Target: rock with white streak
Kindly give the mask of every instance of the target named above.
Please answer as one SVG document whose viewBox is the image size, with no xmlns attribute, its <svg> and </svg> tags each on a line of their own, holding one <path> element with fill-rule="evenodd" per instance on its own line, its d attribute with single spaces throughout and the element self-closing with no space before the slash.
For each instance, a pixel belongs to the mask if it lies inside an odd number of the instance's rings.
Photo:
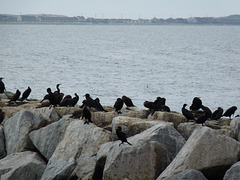
<svg viewBox="0 0 240 180">
<path fill-rule="evenodd" d="M 4 158 L 0 160 L 0 179 L 3 180 L 39 180 L 41 177 L 46 167 L 46 164 L 37 153 L 28 151 L 23 152 L 15 153 L 9 155 Z"/>
<path fill-rule="evenodd" d="M 7 120 L 4 126 L 4 132 L 6 143 L 6 148 L 7 154 L 9 154 L 26 150 L 35 150 L 35 148 L 31 141 L 29 137 L 29 133 L 34 130 L 42 127 L 49 123 L 47 119 L 46 119 L 40 114 L 35 114 L 28 111 L 22 110 L 14 115 L 14 116 Z"/>
<path fill-rule="evenodd" d="M 227 168 L 233 164 L 237 161 L 239 157 L 240 147 L 240 143 L 232 138 L 220 134 L 214 130 L 206 127 L 201 127 L 203 128 L 196 129 L 189 138 L 186 143 L 178 154 L 168 167 L 162 173 L 157 180 L 159 180 L 171 176 L 175 174 L 183 171 L 187 169 L 193 169 L 200 170 L 204 174 L 207 179 L 215 178 L 216 179 L 222 179 Z"/>
<path fill-rule="evenodd" d="M 91 123 L 89 125 L 85 124 L 80 120 L 76 120 L 71 122 L 67 128 L 65 135 L 62 141 L 58 145 L 47 165 L 47 167 L 41 179 L 44 180 L 51 180 L 55 178 L 63 178 L 67 179 L 79 163 L 83 165 L 89 166 L 89 159 L 96 155 L 101 145 L 105 143 L 110 140 L 110 136 L 111 136 L 110 132 L 98 127 Z M 78 173 L 84 176 L 92 174 L 95 164 L 93 164 L 91 169 L 87 169 L 86 173 L 86 168 L 82 167 L 79 171 L 82 171 Z M 84 177 L 78 177 L 81 179 Z"/>
</svg>

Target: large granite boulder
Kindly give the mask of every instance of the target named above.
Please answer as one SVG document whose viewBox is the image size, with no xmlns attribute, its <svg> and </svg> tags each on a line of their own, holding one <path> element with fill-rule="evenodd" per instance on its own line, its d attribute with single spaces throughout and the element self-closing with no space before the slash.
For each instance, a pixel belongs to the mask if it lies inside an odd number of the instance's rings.
<svg viewBox="0 0 240 180">
<path fill-rule="evenodd" d="M 151 180 L 155 180 L 158 176 L 166 167 L 170 160 L 169 159 L 167 149 L 163 145 L 156 141 L 139 141 L 136 143 L 134 143 L 134 146 L 125 145 L 119 146 L 118 143 L 111 149 L 106 160 L 103 177 L 104 180 L 111 180 L 116 178 L 119 179 L 133 179 L 144 180 L 146 179 Z"/>
<path fill-rule="evenodd" d="M 109 141 L 110 139 L 111 133 L 101 128 L 97 127 L 91 123 L 89 125 L 85 124 L 80 120 L 76 120 L 71 122 L 67 128 L 63 139 L 58 145 L 47 165 L 47 167 L 42 177 L 42 180 L 59 179 L 57 178 L 67 179 L 71 174 L 78 164 L 82 164 L 82 168 L 79 169 L 79 174 L 85 175 L 93 173 L 93 170 L 96 164 L 89 165 L 90 159 L 94 157 L 97 153 L 101 145 Z M 92 167 L 89 169 L 85 168 L 84 166 Z M 95 163 L 95 160 L 90 162 Z M 78 177 L 81 179 L 84 177 Z"/>
<path fill-rule="evenodd" d="M 179 124 L 187 121 L 187 119 L 181 114 L 183 113 L 173 112 L 166 112 L 156 111 L 152 116 L 151 113 L 148 117 L 148 119 L 153 120 L 160 120 L 168 122 L 172 122 L 173 123 L 175 128 L 177 129 L 177 128 Z"/>
<path fill-rule="evenodd" d="M 112 119 L 112 140 L 117 140 L 116 130 L 118 126 L 122 126 L 122 130 L 127 136 L 128 137 L 138 134 L 151 127 L 160 124 L 165 124 L 172 125 L 173 127 L 173 123 L 157 120 L 151 120 L 136 118 L 131 117 L 127 116 L 119 116 Z"/>
<path fill-rule="evenodd" d="M 179 125 L 177 129 L 180 134 L 187 140 L 191 135 L 194 130 L 203 126 L 201 124 L 197 124 L 193 122 L 186 122 L 184 123 L 179 124 Z"/>
<path fill-rule="evenodd" d="M 14 115 L 14 116 L 7 120 L 4 126 L 4 132 L 6 143 L 6 148 L 7 154 L 9 154 L 26 150 L 35 150 L 35 148 L 31 141 L 29 137 L 29 133 L 34 130 L 42 127 L 48 124 L 48 120 L 47 120 L 40 114 L 35 114 L 28 111 L 22 110 Z"/>
<path fill-rule="evenodd" d="M 4 129 L 2 125 L 0 125 L 0 159 L 1 159 L 6 156 L 5 144 Z"/>
<path fill-rule="evenodd" d="M 222 179 L 225 172 L 229 167 L 237 161 L 239 157 L 240 147 L 240 143 L 237 141 L 227 136 L 220 134 L 214 130 L 207 127 L 201 127 L 203 128 L 196 129 L 189 138 L 181 150 L 175 158 L 171 163 L 162 173 L 159 177 L 158 180 L 171 176 L 175 174 L 183 171 L 187 169 L 193 169 L 200 170 L 204 174 L 207 179 Z"/>
<path fill-rule="evenodd" d="M 164 180 L 207 180 L 205 176 L 203 175 L 201 171 L 196 170 L 192 169 L 188 169 L 184 171 L 176 174 L 170 177 L 164 178 Z"/>
<path fill-rule="evenodd" d="M 94 174 L 102 175 L 104 179 L 113 179 L 117 177 L 120 179 L 128 178 L 129 179 L 153 179 L 155 180 L 158 176 L 167 166 L 180 150 L 185 143 L 185 139 L 176 131 L 174 127 L 169 125 L 163 124 L 158 124 L 146 130 L 141 133 L 134 136 L 128 138 L 128 140 L 132 145 L 125 144 L 119 145 L 120 141 L 110 142 L 103 144 L 98 152 L 97 157 L 98 161 L 97 161 Z M 100 168 L 104 172 L 97 172 Z"/>
<path fill-rule="evenodd" d="M 50 124 L 45 127 L 42 128 L 31 132 L 30 133 L 29 135 L 31 140 L 40 153 L 48 160 L 49 160 L 56 148 L 59 143 L 60 143 L 64 136 L 67 126 L 74 120 L 65 115 L 63 118 L 56 122 Z"/>
<path fill-rule="evenodd" d="M 37 153 L 28 151 L 24 151 L 26 152 L 20 152 L 11 154 L 0 160 L 0 179 L 3 180 L 39 180 L 41 177 L 46 167 L 46 164 Z"/>
<path fill-rule="evenodd" d="M 118 115 L 117 113 L 113 111 L 107 112 L 100 111 L 96 111 L 91 113 L 92 117 L 92 119 L 93 123 L 99 127 L 105 127 L 111 124 L 114 117 L 117 117 Z"/>
<path fill-rule="evenodd" d="M 235 163 L 234 166 L 233 164 L 229 170 L 227 170 L 226 174 L 224 176 L 223 180 L 239 180 L 240 178 L 240 162 Z"/>
</svg>

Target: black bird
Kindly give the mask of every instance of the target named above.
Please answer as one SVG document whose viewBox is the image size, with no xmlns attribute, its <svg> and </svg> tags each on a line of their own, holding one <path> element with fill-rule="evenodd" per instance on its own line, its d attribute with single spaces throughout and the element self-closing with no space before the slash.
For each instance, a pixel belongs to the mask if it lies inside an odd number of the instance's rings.
<svg viewBox="0 0 240 180">
<path fill-rule="evenodd" d="M 51 88 L 47 88 L 48 95 L 48 99 L 51 105 L 53 105 L 55 107 L 57 105 L 56 96 L 55 96 L 53 92 L 52 94 Z"/>
<path fill-rule="evenodd" d="M 124 102 L 121 98 L 117 98 L 117 100 L 115 102 L 114 107 L 117 113 L 120 114 L 123 112 L 119 111 L 122 109 Z"/>
<path fill-rule="evenodd" d="M 204 115 L 201 116 L 200 115 L 196 121 L 197 124 L 202 124 L 203 127 L 203 125 L 207 119 L 208 118 Z"/>
<path fill-rule="evenodd" d="M 71 95 L 67 95 L 63 98 L 62 102 L 64 99 L 68 99 L 68 98 L 72 99 L 72 96 Z"/>
<path fill-rule="evenodd" d="M 2 81 L 2 79 L 4 78 L 0 77 L 0 93 L 4 93 L 6 89 L 5 90 L 5 85 Z"/>
<path fill-rule="evenodd" d="M 150 111 L 154 108 L 154 102 L 148 101 L 146 101 L 143 103 L 144 107 L 148 108 Z"/>
<path fill-rule="evenodd" d="M 217 120 L 221 118 L 223 114 L 223 109 L 221 107 L 217 107 L 219 108 L 213 112 L 211 119 L 213 120 Z"/>
<path fill-rule="evenodd" d="M 91 112 L 88 110 L 86 105 L 84 105 L 82 113 L 82 119 L 85 118 L 85 120 L 84 124 L 89 124 L 89 122 L 92 123 L 91 116 Z"/>
<path fill-rule="evenodd" d="M 17 88 L 16 92 L 12 97 L 9 102 L 13 102 L 12 101 L 16 102 L 19 98 L 21 94 L 21 93 Z"/>
<path fill-rule="evenodd" d="M 127 107 L 127 108 L 130 107 L 135 107 L 135 106 L 130 98 L 126 96 L 122 96 L 122 99 Z"/>
<path fill-rule="evenodd" d="M 221 116 L 228 116 L 231 120 L 231 116 L 234 115 L 234 114 L 237 109 L 237 107 L 235 106 L 233 106 L 231 107 L 225 111 L 223 115 Z"/>
<path fill-rule="evenodd" d="M 59 86 L 62 84 L 57 84 L 56 87 L 57 90 L 53 93 L 55 97 L 56 101 L 56 105 L 61 103 L 62 99 L 63 99 L 64 93 L 61 93 L 60 90 Z"/>
<path fill-rule="evenodd" d="M 166 105 L 161 105 L 160 107 L 160 111 L 169 112 L 170 112 L 170 108 Z"/>
<path fill-rule="evenodd" d="M 194 120 L 194 117 L 191 111 L 190 111 L 185 108 L 187 105 L 188 104 L 184 104 L 182 108 L 182 114 L 186 117 L 187 121 L 192 120 Z"/>
<path fill-rule="evenodd" d="M 23 93 L 21 99 L 22 102 L 24 100 L 27 99 L 31 92 L 31 88 L 29 86 Z"/>
<path fill-rule="evenodd" d="M 2 110 L 1 108 L 0 110 L 0 124 L 3 122 L 5 114 Z"/>
<path fill-rule="evenodd" d="M 129 144 L 129 145 L 133 145 L 127 141 L 127 138 L 125 133 L 123 131 L 122 133 L 122 128 L 119 126 L 116 131 L 117 137 L 120 138 L 118 139 L 122 141 L 119 145 L 119 146 L 125 142 Z"/>
<path fill-rule="evenodd" d="M 198 97 L 194 97 L 193 102 L 192 100 L 192 105 L 190 106 L 190 110 L 191 110 L 195 111 L 200 109 L 202 105 L 202 102 L 200 98 Z"/>
<path fill-rule="evenodd" d="M 67 107 L 72 105 L 72 100 L 71 96 L 66 98 L 65 98 L 61 101 L 59 105 L 62 107 Z"/>
<path fill-rule="evenodd" d="M 205 114 L 205 116 L 207 119 L 212 117 L 212 112 L 207 106 L 203 106 L 203 104 L 201 107 Z"/>
<path fill-rule="evenodd" d="M 170 108 L 165 107 L 166 105 L 165 106 L 166 100 L 165 98 L 157 97 L 157 98 L 154 102 L 153 110 L 152 115 L 156 112 L 154 111 L 164 111 L 162 110 L 170 112 Z"/>
<path fill-rule="evenodd" d="M 86 99 L 85 98 L 84 104 L 90 108 L 92 107 L 96 109 L 96 110 L 100 110 L 96 107 L 96 102 L 90 97 L 90 93 L 89 95 L 88 93 L 84 95 Z M 84 105 L 81 106 L 81 107 L 82 108 Z"/>
<path fill-rule="evenodd" d="M 71 105 L 73 107 L 76 105 L 79 100 L 79 95 L 78 97 L 77 93 L 73 94 L 76 96 L 72 98 Z"/>
<path fill-rule="evenodd" d="M 96 106 L 99 111 L 100 111 L 109 112 L 105 110 L 101 104 L 99 98 L 97 98 L 93 101 L 95 101 Z"/>
</svg>

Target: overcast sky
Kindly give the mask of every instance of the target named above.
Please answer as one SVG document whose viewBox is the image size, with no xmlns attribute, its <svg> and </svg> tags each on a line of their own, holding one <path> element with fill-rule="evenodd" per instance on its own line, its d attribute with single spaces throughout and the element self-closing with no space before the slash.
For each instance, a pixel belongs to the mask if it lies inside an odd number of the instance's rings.
<svg viewBox="0 0 240 180">
<path fill-rule="evenodd" d="M 205 16 L 212 17 L 227 16 L 233 14 L 240 14 L 240 0 L 84 0 L 86 1 L 80 0 L 0 0 L 0 14 L 17 14 L 15 15 L 24 14 L 55 14 L 71 16 L 78 16 L 83 15 L 84 17 L 107 18 L 130 18 L 134 19 L 143 18 L 166 18 L 170 17 L 175 18 L 181 17 L 185 18 L 198 16 L 201 17 Z"/>
</svg>

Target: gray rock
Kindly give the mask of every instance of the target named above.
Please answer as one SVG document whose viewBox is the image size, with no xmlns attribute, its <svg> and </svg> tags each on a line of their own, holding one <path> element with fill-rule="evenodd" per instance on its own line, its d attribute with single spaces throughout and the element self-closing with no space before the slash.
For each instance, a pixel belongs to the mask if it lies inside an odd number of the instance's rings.
<svg viewBox="0 0 240 180">
<path fill-rule="evenodd" d="M 188 169 L 184 171 L 176 174 L 170 177 L 164 178 L 164 180 L 207 180 L 205 176 L 200 171 L 192 169 Z"/>
<path fill-rule="evenodd" d="M 152 127 L 156 125 L 163 124 L 167 124 L 173 126 L 173 123 L 169 122 L 162 121 L 158 120 L 151 120 L 136 118 L 125 116 L 119 116 L 112 119 L 112 140 L 117 140 L 116 130 L 118 126 L 120 126 L 122 127 L 122 131 L 129 137 L 140 133 L 147 129 Z"/>
<path fill-rule="evenodd" d="M 130 179 L 147 180 L 145 179 L 151 180 L 155 180 L 158 176 L 166 167 L 169 161 L 168 154 L 167 150 L 165 149 L 163 145 L 156 141 L 139 141 L 133 145 L 135 146 L 123 145 L 119 147 L 119 145 L 115 144 L 109 153 L 105 164 L 103 178 L 105 180 L 111 180 L 116 178 L 119 179 Z"/>
<path fill-rule="evenodd" d="M 230 126 L 233 130 L 235 137 L 239 142 L 240 138 L 240 117 L 239 117 L 232 119 L 232 120 L 230 124 Z"/>
<path fill-rule="evenodd" d="M 14 115 L 14 116 L 7 120 L 4 126 L 4 131 L 6 143 L 6 148 L 7 154 L 9 154 L 26 150 L 26 149 L 31 150 L 35 150 L 35 148 L 31 141 L 29 137 L 29 132 L 35 129 L 37 129 L 43 126 L 49 122 L 41 115 L 39 114 L 34 114 L 28 111 L 22 110 Z"/>
<path fill-rule="evenodd" d="M 185 122 L 187 123 L 183 123 L 179 124 L 178 128 L 177 129 L 180 134 L 187 140 L 191 135 L 194 130 L 203 126 L 201 124 L 197 124 L 193 122 Z"/>
<path fill-rule="evenodd" d="M 58 145 L 47 165 L 47 167 L 42 177 L 42 180 L 48 180 L 61 177 L 61 178 L 65 178 L 69 177 L 78 164 L 85 164 L 89 166 L 89 159 L 96 155 L 101 145 L 105 143 L 110 140 L 111 133 L 107 131 L 95 126 L 96 125 L 90 123 L 89 125 L 85 124 L 80 120 L 76 120 L 71 122 L 67 128 L 63 139 Z M 85 175 L 89 173 L 92 173 L 94 168 L 95 164 L 92 164 L 92 170 L 88 168 L 88 172 L 84 172 L 84 168 L 80 168 L 79 174 Z M 82 177 L 78 177 L 81 179 Z"/>
<path fill-rule="evenodd" d="M 226 180 L 239 180 L 240 178 L 240 162 L 235 163 L 234 166 L 233 164 L 229 170 L 228 169 L 223 179 Z"/>
<path fill-rule="evenodd" d="M 103 144 L 98 152 L 97 156 L 98 162 L 105 158 L 106 158 L 104 169 L 104 179 L 113 179 L 118 176 L 121 179 L 127 178 L 132 179 L 156 179 L 158 176 L 167 166 L 180 150 L 185 143 L 185 139 L 177 132 L 175 128 L 169 125 L 163 124 L 158 124 L 146 130 L 141 133 L 134 136 L 128 138 L 128 140 L 132 145 L 125 144 L 119 145 L 120 141 L 110 142 Z M 99 169 L 104 167 L 96 167 L 95 170 Z"/>
<path fill-rule="evenodd" d="M 149 115 L 148 118 L 148 119 L 155 120 L 160 120 L 168 122 L 172 122 L 173 123 L 175 128 L 177 129 L 177 128 L 179 124 L 187 121 L 187 119 L 181 114 L 183 113 L 173 112 L 166 112 L 156 111 L 153 115 Z"/>
<path fill-rule="evenodd" d="M 4 158 L 0 160 L 0 179 L 3 180 L 39 180 L 41 177 L 46 167 L 46 163 L 40 158 L 40 156 L 36 154 L 38 153 L 28 151 L 17 153 L 16 153 L 9 155 Z"/>
<path fill-rule="evenodd" d="M 67 127 L 73 120 L 74 119 L 69 118 L 66 116 L 63 117 L 63 118 L 56 122 L 52 123 L 49 125 L 40 129 L 33 131 L 29 134 L 31 140 L 40 153 L 47 159 L 49 160 L 56 148 L 63 138 Z"/>
<path fill-rule="evenodd" d="M 6 156 L 5 143 L 4 131 L 2 130 L 4 130 L 2 125 L 0 125 L 0 159 L 1 159 Z"/>
<path fill-rule="evenodd" d="M 193 169 L 200 170 L 204 174 L 206 178 L 210 179 L 213 178 L 218 179 L 222 179 L 227 167 L 238 161 L 238 155 L 240 151 L 240 143 L 232 138 L 220 134 L 214 130 L 206 127 L 201 127 L 203 128 L 196 129 L 192 134 L 186 143 L 178 154 L 168 167 L 161 174 L 158 179 L 159 180 L 163 178 L 171 176 L 175 174 L 183 171 L 187 169 Z"/>
</svg>

